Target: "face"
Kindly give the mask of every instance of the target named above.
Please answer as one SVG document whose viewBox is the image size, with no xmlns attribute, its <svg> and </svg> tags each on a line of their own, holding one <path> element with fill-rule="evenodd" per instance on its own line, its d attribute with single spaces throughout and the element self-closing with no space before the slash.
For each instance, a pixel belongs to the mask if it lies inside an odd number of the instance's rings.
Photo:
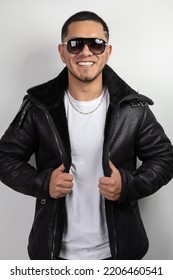
<svg viewBox="0 0 173 280">
<path fill-rule="evenodd" d="M 72 54 L 68 52 L 66 45 L 59 45 L 59 52 L 62 60 L 66 65 L 68 69 L 69 76 L 69 80 L 73 82 L 73 79 L 77 80 L 81 82 L 90 82 L 98 78 L 102 75 L 102 70 L 106 63 L 107 63 L 111 53 L 111 46 L 109 45 L 105 47 L 105 51 L 101 54 L 97 55 L 93 54 L 89 49 L 87 45 L 85 45 L 83 50 L 77 54 Z M 70 39 L 78 37 L 89 38 L 100 38 L 107 42 L 108 41 L 101 24 L 93 21 L 77 21 L 79 22 L 74 22 L 69 25 L 68 31 L 68 35 L 64 38 L 64 42 L 66 42 Z"/>
</svg>

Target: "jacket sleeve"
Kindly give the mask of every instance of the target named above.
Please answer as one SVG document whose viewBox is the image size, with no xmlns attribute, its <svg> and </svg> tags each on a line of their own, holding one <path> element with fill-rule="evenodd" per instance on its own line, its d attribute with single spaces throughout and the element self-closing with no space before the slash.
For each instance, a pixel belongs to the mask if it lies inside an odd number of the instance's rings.
<svg viewBox="0 0 173 280">
<path fill-rule="evenodd" d="M 37 152 L 38 145 L 38 141 L 37 132 L 34 125 L 34 118 L 32 114 L 32 106 L 28 106 L 28 102 L 24 102 L 21 109 L 5 133 L 2 137 L 0 141 L 0 179 L 3 183 L 7 185 L 16 191 L 23 193 L 23 194 L 33 196 L 39 198 L 45 198 L 49 196 L 49 182 L 51 174 L 53 169 L 49 169 L 41 171 L 39 171 L 28 162 L 33 154 Z"/>
<path fill-rule="evenodd" d="M 171 180 L 173 176 L 173 147 L 171 143 L 160 124 L 157 121 L 154 115 L 148 106 L 143 108 L 143 115 L 140 119 L 138 128 L 135 137 L 134 146 L 135 154 L 140 160 L 142 162 L 140 166 L 133 172 L 123 169 L 119 169 L 122 177 L 123 187 L 121 197 L 119 202 L 131 201 L 146 197 L 154 193 Z"/>
</svg>

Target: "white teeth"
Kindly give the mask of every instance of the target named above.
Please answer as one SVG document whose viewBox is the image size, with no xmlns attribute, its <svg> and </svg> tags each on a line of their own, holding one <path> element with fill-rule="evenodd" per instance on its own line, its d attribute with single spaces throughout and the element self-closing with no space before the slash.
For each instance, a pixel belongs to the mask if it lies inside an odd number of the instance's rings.
<svg viewBox="0 0 173 280">
<path fill-rule="evenodd" d="M 89 66 L 95 64 L 92 62 L 79 62 L 78 65 L 85 66 Z"/>
</svg>

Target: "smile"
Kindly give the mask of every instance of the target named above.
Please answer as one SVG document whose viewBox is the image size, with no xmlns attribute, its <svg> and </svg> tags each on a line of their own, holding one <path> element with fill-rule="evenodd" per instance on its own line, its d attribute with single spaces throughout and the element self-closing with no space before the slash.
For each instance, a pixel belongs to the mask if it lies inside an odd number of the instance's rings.
<svg viewBox="0 0 173 280">
<path fill-rule="evenodd" d="M 95 63 L 93 62 L 78 62 L 77 64 L 81 66 L 91 66 Z"/>
</svg>

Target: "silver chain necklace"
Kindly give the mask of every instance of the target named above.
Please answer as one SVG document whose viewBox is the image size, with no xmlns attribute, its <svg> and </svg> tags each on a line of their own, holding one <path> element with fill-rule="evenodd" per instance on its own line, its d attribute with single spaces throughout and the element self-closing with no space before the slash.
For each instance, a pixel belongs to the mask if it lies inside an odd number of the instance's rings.
<svg viewBox="0 0 173 280">
<path fill-rule="evenodd" d="M 69 102 L 73 108 L 74 109 L 79 113 L 85 115 L 87 115 L 95 112 L 100 106 L 101 105 L 105 95 L 105 89 L 101 100 L 97 106 L 92 111 L 88 112 L 83 112 L 81 111 L 77 108 L 76 108 L 72 102 L 72 101 L 69 96 L 69 92 L 67 90 L 67 95 Z"/>
</svg>

